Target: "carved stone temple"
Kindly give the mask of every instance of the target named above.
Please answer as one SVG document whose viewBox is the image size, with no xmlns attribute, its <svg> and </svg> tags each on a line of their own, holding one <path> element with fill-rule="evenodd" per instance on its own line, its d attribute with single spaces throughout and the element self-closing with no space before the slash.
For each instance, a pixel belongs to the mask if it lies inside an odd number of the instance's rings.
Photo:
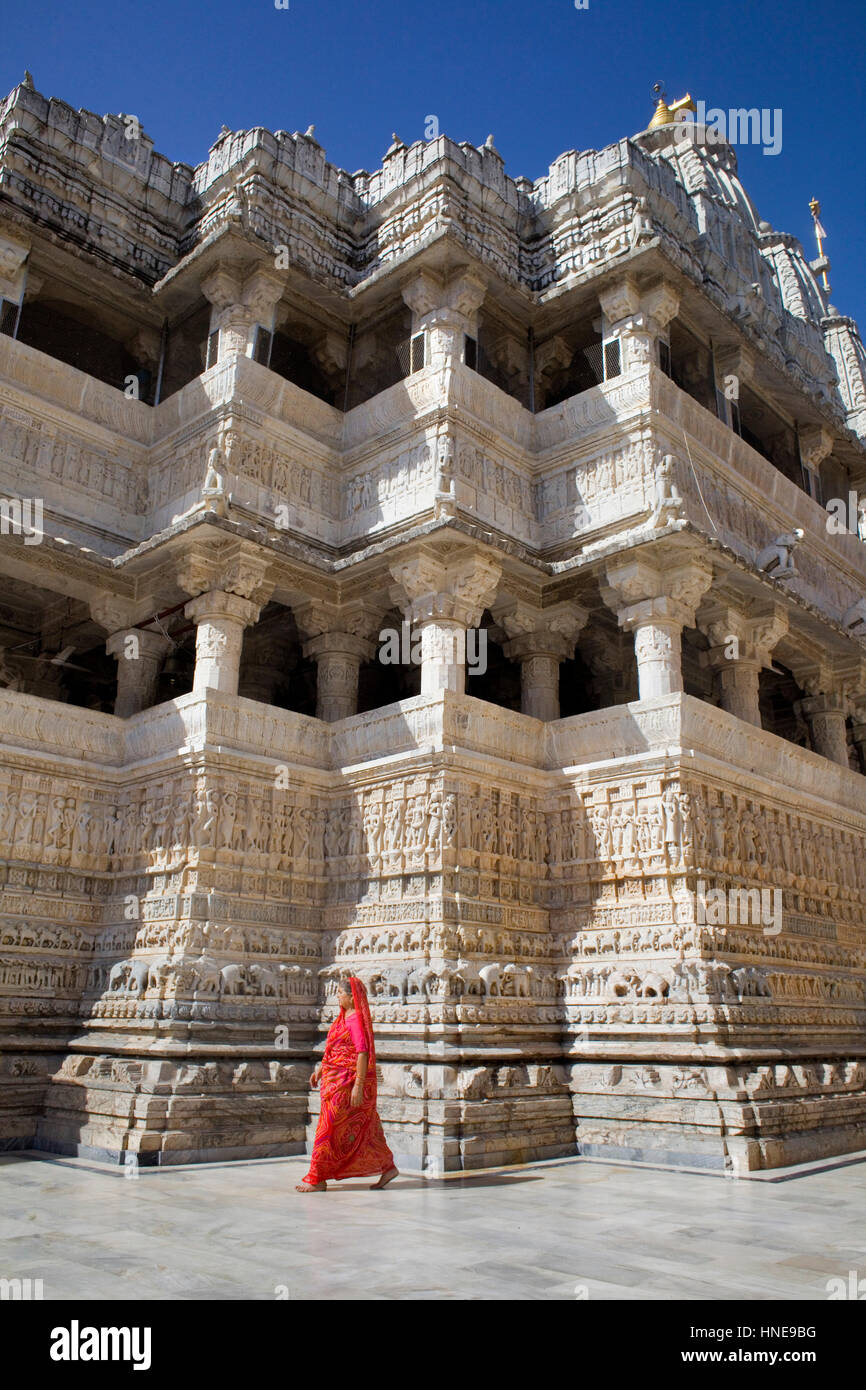
<svg viewBox="0 0 866 1390">
<path fill-rule="evenodd" d="M 197 168 L 160 156 L 134 116 L 99 116 L 38 94 L 29 75 L 0 106 L 0 1146 L 151 1164 L 302 1153 L 311 1140 L 319 1097 L 307 1084 L 347 970 L 367 981 L 378 1033 L 381 1116 L 399 1164 L 431 1173 L 579 1153 L 748 1172 L 866 1148 L 866 545 L 866 357 L 855 323 L 832 306 L 798 240 L 761 220 L 738 178 L 735 152 L 702 127 L 662 124 L 598 150 L 564 152 L 538 181 L 509 177 L 494 144 L 394 140 L 376 172 L 331 166 L 313 134 L 225 129 Z M 398 634 L 410 656 L 383 660 L 385 633 Z"/>
</svg>

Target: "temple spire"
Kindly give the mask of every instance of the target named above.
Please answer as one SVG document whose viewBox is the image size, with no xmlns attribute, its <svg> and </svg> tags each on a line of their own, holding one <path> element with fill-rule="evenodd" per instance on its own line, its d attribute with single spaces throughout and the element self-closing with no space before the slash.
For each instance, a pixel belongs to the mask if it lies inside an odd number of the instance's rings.
<svg viewBox="0 0 866 1390">
<path fill-rule="evenodd" d="M 810 263 L 813 272 L 822 274 L 822 286 L 827 295 L 832 291 L 828 279 L 827 273 L 830 268 L 830 263 L 824 251 L 823 243 L 826 233 L 819 219 L 821 210 L 819 200 L 813 197 L 809 205 L 813 220 L 818 253 L 817 259 Z"/>
</svg>

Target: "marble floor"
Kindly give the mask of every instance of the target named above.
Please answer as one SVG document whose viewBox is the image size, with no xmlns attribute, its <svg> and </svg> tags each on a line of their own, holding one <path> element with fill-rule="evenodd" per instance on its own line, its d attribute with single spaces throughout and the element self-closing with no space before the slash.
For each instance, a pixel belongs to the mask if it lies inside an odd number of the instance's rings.
<svg viewBox="0 0 866 1390">
<path fill-rule="evenodd" d="M 337 1185 L 326 1195 L 301 1197 L 293 1191 L 308 1165 L 302 1157 L 139 1171 L 138 1178 L 82 1160 L 0 1154 L 0 1278 L 42 1278 L 45 1299 L 424 1299 L 477 1300 L 674 1299 L 827 1300 L 829 1279 L 866 1279 L 866 1161 L 841 1159 L 814 1170 L 740 1181 L 714 1175 L 579 1159 L 430 1180 L 407 1175 L 383 1192 L 370 1192 L 363 1180 Z"/>
</svg>

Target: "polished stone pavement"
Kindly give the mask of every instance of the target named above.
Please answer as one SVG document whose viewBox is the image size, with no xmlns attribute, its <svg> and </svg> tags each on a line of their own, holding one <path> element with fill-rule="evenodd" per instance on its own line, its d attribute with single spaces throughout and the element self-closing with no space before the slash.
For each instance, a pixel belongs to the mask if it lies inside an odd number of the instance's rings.
<svg viewBox="0 0 866 1390">
<path fill-rule="evenodd" d="M 136 1178 L 82 1160 L 0 1154 L 0 1278 L 43 1278 L 44 1299 L 472 1299 L 476 1300 L 675 1299 L 827 1300 L 827 1280 L 855 1271 L 866 1280 L 866 1160 L 837 1160 L 815 1169 L 740 1181 L 711 1174 L 577 1159 L 440 1179 L 400 1178 L 385 1192 L 371 1192 L 363 1180 L 333 1186 L 328 1194 L 303 1197 L 294 1193 L 308 1160 L 295 1158 L 144 1170 Z"/>
</svg>

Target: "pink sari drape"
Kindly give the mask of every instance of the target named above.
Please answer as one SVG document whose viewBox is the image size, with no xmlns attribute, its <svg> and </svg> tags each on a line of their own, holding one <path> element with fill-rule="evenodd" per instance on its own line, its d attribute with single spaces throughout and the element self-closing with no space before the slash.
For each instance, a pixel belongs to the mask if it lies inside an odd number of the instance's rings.
<svg viewBox="0 0 866 1390">
<path fill-rule="evenodd" d="M 303 1181 L 313 1185 L 326 1181 L 385 1173 L 394 1166 L 393 1155 L 386 1142 L 376 1107 L 377 1091 L 375 1045 L 365 986 L 353 976 L 351 984 L 355 1015 L 351 1021 L 354 1031 L 346 1022 L 343 1008 L 330 1028 L 323 1057 L 320 1083 L 321 1109 L 309 1171 Z M 358 1035 L 359 1022 L 368 1055 L 368 1066 L 361 1106 L 351 1107 L 350 1098 L 356 1075 L 358 1048 L 352 1037 L 352 1030 Z"/>
</svg>

